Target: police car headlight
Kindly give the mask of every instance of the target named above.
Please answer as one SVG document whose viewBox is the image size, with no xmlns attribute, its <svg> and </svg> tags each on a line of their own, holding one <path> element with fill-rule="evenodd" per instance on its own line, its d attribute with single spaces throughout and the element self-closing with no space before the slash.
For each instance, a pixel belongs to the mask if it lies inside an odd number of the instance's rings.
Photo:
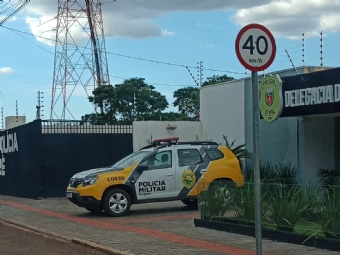
<svg viewBox="0 0 340 255">
<path fill-rule="evenodd" d="M 83 178 L 85 179 L 82 181 L 82 186 L 87 186 L 92 185 L 98 180 L 98 176 L 92 176 L 90 177 Z"/>
</svg>

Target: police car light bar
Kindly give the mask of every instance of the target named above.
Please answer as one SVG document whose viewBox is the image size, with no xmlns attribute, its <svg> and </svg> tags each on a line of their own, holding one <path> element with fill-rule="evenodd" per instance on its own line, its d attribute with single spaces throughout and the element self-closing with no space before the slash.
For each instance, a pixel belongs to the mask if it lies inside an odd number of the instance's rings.
<svg viewBox="0 0 340 255">
<path fill-rule="evenodd" d="M 169 137 L 171 138 L 166 138 L 158 139 L 154 140 L 153 143 L 168 142 L 177 141 L 180 139 L 177 137 Z"/>
</svg>

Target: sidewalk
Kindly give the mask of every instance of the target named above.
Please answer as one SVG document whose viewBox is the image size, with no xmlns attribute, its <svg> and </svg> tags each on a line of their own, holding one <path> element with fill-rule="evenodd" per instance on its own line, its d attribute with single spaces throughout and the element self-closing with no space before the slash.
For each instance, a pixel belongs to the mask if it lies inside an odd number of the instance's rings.
<svg viewBox="0 0 340 255">
<path fill-rule="evenodd" d="M 218 255 L 222 254 L 233 255 L 255 255 L 255 238 L 202 228 L 194 228 L 193 219 L 198 216 L 197 212 L 183 206 L 181 202 L 173 202 L 133 205 L 128 216 L 120 218 L 111 218 L 103 214 L 94 215 L 73 205 L 66 198 L 36 200 L 0 196 L 0 218 L 7 221 L 33 228 L 40 231 L 58 236 L 72 238 L 79 238 L 94 242 L 123 252 L 127 252 L 139 255 L 182 255 Z M 340 252 L 335 252 L 302 246 L 263 240 L 263 253 L 270 255 L 301 255 L 305 254 L 312 255 L 340 255 Z"/>
</svg>

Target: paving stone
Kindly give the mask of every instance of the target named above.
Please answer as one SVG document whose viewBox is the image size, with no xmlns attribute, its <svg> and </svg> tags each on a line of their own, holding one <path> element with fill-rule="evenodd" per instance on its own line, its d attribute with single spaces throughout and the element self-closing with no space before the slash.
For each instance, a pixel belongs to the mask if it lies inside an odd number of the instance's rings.
<svg viewBox="0 0 340 255">
<path fill-rule="evenodd" d="M 98 214 L 93 214 L 72 204 L 65 198 L 60 198 L 37 200 L 0 196 L 0 200 L 7 204 L 0 205 L 0 218 L 26 224 L 41 230 L 48 231 L 73 238 L 81 238 L 123 251 L 131 252 L 137 255 L 182 255 L 216 255 L 220 254 L 239 255 L 246 255 L 255 254 L 255 239 L 251 237 L 202 228 L 194 228 L 193 218 L 198 217 L 198 212 L 185 206 L 180 202 L 152 203 L 132 206 L 130 214 L 124 217 L 116 218 L 107 217 L 104 213 Z M 270 255 L 324 255 L 340 255 L 340 252 L 328 251 L 300 245 L 295 245 L 267 240 L 263 240 L 263 253 Z"/>
</svg>

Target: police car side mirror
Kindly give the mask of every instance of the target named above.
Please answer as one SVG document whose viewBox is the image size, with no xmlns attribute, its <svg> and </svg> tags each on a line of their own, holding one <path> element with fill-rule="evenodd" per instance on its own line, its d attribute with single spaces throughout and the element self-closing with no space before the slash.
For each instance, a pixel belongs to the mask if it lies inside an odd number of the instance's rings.
<svg viewBox="0 0 340 255">
<path fill-rule="evenodd" d="M 136 171 L 141 172 L 142 172 L 149 169 L 149 166 L 147 165 L 139 165 L 138 167 L 137 165 Z"/>
</svg>

